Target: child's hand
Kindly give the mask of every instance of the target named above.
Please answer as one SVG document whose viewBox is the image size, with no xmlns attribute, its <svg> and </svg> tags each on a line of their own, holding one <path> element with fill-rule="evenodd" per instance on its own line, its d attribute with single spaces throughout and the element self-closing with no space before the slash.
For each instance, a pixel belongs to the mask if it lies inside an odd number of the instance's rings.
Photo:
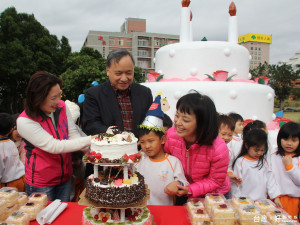
<svg viewBox="0 0 300 225">
<path fill-rule="evenodd" d="M 180 182 L 174 181 L 170 183 L 165 187 L 164 192 L 169 195 L 176 195 L 178 192 L 178 187 L 177 187 L 179 183 Z"/>
<path fill-rule="evenodd" d="M 239 177 L 234 175 L 235 174 L 228 174 L 228 176 L 231 182 L 232 182 L 237 185 L 240 185 L 242 182 L 242 178 Z"/>
<path fill-rule="evenodd" d="M 291 155 L 287 155 L 283 157 L 282 162 L 283 162 L 285 166 L 291 165 L 292 163 L 292 156 Z"/>
<path fill-rule="evenodd" d="M 279 207 L 283 208 L 283 206 L 282 205 L 279 197 L 278 197 L 274 199 L 274 203 L 275 203 L 277 207 Z"/>
<path fill-rule="evenodd" d="M 186 186 L 177 185 L 178 189 L 178 191 L 176 195 L 180 197 L 186 195 L 188 192 L 188 187 Z"/>
</svg>

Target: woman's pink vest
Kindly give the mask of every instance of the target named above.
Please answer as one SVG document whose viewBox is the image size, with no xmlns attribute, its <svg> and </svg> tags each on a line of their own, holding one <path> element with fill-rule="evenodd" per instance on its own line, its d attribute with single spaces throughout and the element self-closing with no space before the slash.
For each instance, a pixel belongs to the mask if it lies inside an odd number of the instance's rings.
<svg viewBox="0 0 300 225">
<path fill-rule="evenodd" d="M 71 153 L 56 154 L 52 154 L 45 151 L 36 147 L 30 143 L 25 139 L 25 170 L 26 182 L 28 185 L 40 187 L 59 185 L 67 181 L 71 178 L 73 172 L 72 167 L 72 160 Z M 50 134 L 56 139 L 64 140 L 68 139 L 68 122 L 66 112 L 66 107 L 64 102 L 61 100 L 54 114 L 54 116 L 56 123 L 57 131 L 52 122 L 51 118 L 42 113 L 40 117 L 36 120 L 28 117 L 24 110 L 19 116 L 28 118 L 37 122 Z"/>
<path fill-rule="evenodd" d="M 164 146 L 165 152 L 169 153 L 176 157 L 181 161 L 184 171 L 186 178 L 190 182 L 189 189 L 192 193 L 193 197 L 202 197 L 207 193 L 217 193 L 226 194 L 230 189 L 230 183 L 229 179 L 227 175 L 227 171 L 229 162 L 229 154 L 228 149 L 225 143 L 221 138 L 217 137 L 213 142 L 212 146 L 193 144 L 187 152 L 186 145 L 184 139 L 176 134 L 176 130 L 174 126 L 167 131 L 166 136 L 166 142 Z"/>
</svg>

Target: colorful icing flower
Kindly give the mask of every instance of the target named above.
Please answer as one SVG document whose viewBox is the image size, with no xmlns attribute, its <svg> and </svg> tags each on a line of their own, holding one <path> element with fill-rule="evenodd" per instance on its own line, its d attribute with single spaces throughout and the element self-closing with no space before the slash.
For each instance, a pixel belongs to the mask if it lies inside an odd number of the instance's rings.
<svg viewBox="0 0 300 225">
<path fill-rule="evenodd" d="M 227 71 L 217 70 L 219 71 L 215 71 L 213 74 L 213 76 L 212 76 L 208 74 L 204 74 L 207 75 L 211 80 L 216 81 L 230 81 L 235 74 L 230 76 L 231 77 L 228 77 L 228 73 Z"/>
<path fill-rule="evenodd" d="M 219 70 L 215 72 L 214 71 L 213 75 L 216 81 L 226 81 L 228 77 L 228 72 L 226 71 Z"/>
<path fill-rule="evenodd" d="M 161 79 L 162 79 L 164 75 L 156 72 L 150 72 L 152 73 L 148 73 L 147 76 L 148 82 L 157 82 Z"/>
<path fill-rule="evenodd" d="M 244 126 L 245 126 L 249 123 L 253 122 L 255 120 L 249 119 L 245 119 L 244 122 Z"/>
<path fill-rule="evenodd" d="M 258 77 L 257 77 L 254 79 L 255 83 L 266 85 L 268 84 L 269 80 L 269 78 L 265 76 L 260 76 Z"/>
</svg>

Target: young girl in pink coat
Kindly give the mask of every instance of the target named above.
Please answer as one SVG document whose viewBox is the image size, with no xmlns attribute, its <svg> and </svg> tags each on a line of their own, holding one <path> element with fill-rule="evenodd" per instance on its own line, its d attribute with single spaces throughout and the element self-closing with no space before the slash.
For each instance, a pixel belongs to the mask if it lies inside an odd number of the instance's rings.
<svg viewBox="0 0 300 225">
<path fill-rule="evenodd" d="M 172 194 L 176 193 L 177 196 L 198 197 L 202 197 L 208 193 L 216 193 L 227 194 L 230 189 L 230 183 L 227 172 L 229 161 L 229 156 L 228 149 L 224 141 L 218 137 L 218 119 L 216 109 L 214 103 L 208 96 L 202 95 L 196 92 L 185 95 L 178 100 L 176 107 L 177 111 L 174 119 L 175 127 L 170 128 L 166 134 L 166 140 L 164 148 L 165 152 L 169 153 L 180 159 L 184 170 L 185 175 L 190 184 L 189 186 L 184 186 L 180 185 L 176 182 L 169 184 L 165 189 L 166 194 Z M 184 203 L 186 198 L 182 201 L 176 203 L 180 205 Z"/>
</svg>

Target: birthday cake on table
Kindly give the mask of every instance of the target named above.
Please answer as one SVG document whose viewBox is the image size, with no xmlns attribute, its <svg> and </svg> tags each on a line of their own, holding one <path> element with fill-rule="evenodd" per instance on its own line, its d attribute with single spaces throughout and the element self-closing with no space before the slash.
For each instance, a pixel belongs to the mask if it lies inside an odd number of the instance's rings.
<svg viewBox="0 0 300 225">
<path fill-rule="evenodd" d="M 138 152 L 137 147 L 137 143 L 138 139 L 134 135 L 133 133 L 127 132 L 122 132 L 117 129 L 113 129 L 112 133 L 102 133 L 97 136 L 91 140 L 91 150 L 90 154 L 86 154 L 83 159 L 87 162 L 92 163 L 133 163 L 137 161 L 142 156 Z"/>
<path fill-rule="evenodd" d="M 167 113 L 172 119 L 175 114 L 177 101 L 182 96 L 186 94 L 191 90 L 195 90 L 210 97 L 214 102 L 218 112 L 226 114 L 232 112 L 240 114 L 244 119 L 259 120 L 264 121 L 267 125 L 272 134 L 272 130 L 277 130 L 276 135 L 280 126 L 274 120 L 276 117 L 273 112 L 274 100 L 274 90 L 268 86 L 268 79 L 265 77 L 261 77 L 251 80 L 251 75 L 249 72 L 249 61 L 251 57 L 248 50 L 244 47 L 238 44 L 238 40 L 236 8 L 233 2 L 230 6 L 229 13 L 228 41 L 193 41 L 190 15 L 189 0 L 183 0 L 181 14 L 180 42 L 164 46 L 158 49 L 155 56 L 155 72 L 148 73 L 148 80 L 143 84 L 151 89 L 153 94 L 162 91 L 170 106 L 170 110 Z"/>
<path fill-rule="evenodd" d="M 138 161 L 141 156 L 137 150 L 137 139 L 132 133 L 126 132 L 121 132 L 114 128 L 111 132 L 99 135 L 92 140 L 91 153 L 84 156 L 85 162 L 94 164 L 94 173 L 87 178 L 86 184 L 86 188 L 80 196 L 78 204 L 88 206 L 83 212 L 83 219 L 82 224 L 88 225 L 95 224 L 135 224 L 148 225 L 152 224 L 152 218 L 146 206 L 149 195 L 149 191 L 144 181 L 144 177 L 135 170 L 134 163 Z M 103 170 L 99 170 L 100 166 Z"/>
<path fill-rule="evenodd" d="M 146 189 L 145 185 L 144 178 L 141 174 L 137 172 L 133 173 L 128 172 L 128 178 L 124 178 L 123 173 L 119 172 L 124 169 L 121 167 L 119 167 L 112 172 L 110 166 L 109 171 L 103 174 L 99 173 L 98 177 L 95 178 L 94 175 L 90 175 L 87 180 L 85 198 L 93 203 L 102 205 L 107 206 L 122 206 L 127 205 L 134 204 L 142 200 L 146 197 Z"/>
</svg>

